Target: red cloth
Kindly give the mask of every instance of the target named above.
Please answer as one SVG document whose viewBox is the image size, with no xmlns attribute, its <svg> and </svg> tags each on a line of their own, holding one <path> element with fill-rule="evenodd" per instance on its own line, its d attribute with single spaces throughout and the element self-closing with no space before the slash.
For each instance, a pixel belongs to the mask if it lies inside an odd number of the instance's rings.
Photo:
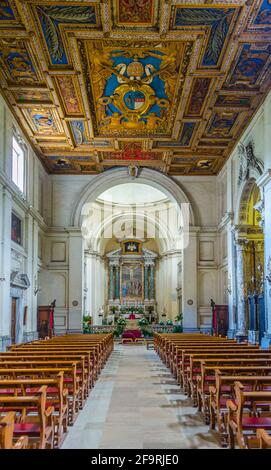
<svg viewBox="0 0 271 470">
<path fill-rule="evenodd" d="M 49 318 L 49 327 L 52 331 L 54 327 L 54 323 L 53 312 L 54 312 L 53 308 L 50 309 Z"/>
<path fill-rule="evenodd" d="M 214 307 L 213 318 L 213 326 L 212 324 L 214 331 L 215 333 L 216 331 L 216 326 L 217 328 L 216 319 L 216 310 Z"/>
<path fill-rule="evenodd" d="M 122 337 L 123 338 L 132 338 L 134 340 L 136 338 L 140 338 L 141 336 L 141 331 L 139 330 L 127 330 L 123 332 Z"/>
<path fill-rule="evenodd" d="M 135 314 L 131 313 L 129 316 L 129 319 L 136 319 L 136 318 Z"/>
</svg>

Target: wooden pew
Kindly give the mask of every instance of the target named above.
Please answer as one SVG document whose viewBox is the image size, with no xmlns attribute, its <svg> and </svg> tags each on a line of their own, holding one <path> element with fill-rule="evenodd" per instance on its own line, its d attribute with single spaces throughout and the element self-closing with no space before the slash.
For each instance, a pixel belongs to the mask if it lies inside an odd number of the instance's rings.
<svg viewBox="0 0 271 470">
<path fill-rule="evenodd" d="M 178 365 L 177 376 L 177 383 L 179 383 L 184 390 L 186 392 L 190 394 L 188 379 L 187 374 L 188 370 L 191 370 L 191 358 L 192 356 L 196 358 L 197 354 L 200 357 L 204 358 L 208 356 L 212 357 L 221 355 L 228 354 L 229 356 L 244 353 L 248 354 L 251 353 L 255 353 L 259 350 L 253 347 L 249 347 L 240 345 L 228 346 L 224 345 L 220 346 L 214 346 L 190 347 L 182 349 L 182 355 Z M 196 369 L 194 372 L 197 373 Z"/>
<path fill-rule="evenodd" d="M 215 385 L 210 387 L 209 410 L 210 408 L 210 428 L 214 430 L 217 422 L 221 444 L 225 446 L 228 440 L 226 419 L 227 415 L 227 408 L 226 404 L 228 399 L 234 399 L 234 386 L 236 381 L 241 381 L 245 391 L 271 391 L 271 375 L 268 376 L 264 375 L 244 375 L 242 370 L 236 370 L 236 375 L 223 375 L 219 369 L 216 369 L 215 374 Z M 256 368 L 255 372 L 257 372 Z"/>
<path fill-rule="evenodd" d="M 267 375 L 265 376 L 271 375 L 271 366 L 261 365 L 253 365 L 248 363 L 248 365 L 241 365 L 236 363 L 232 364 L 229 363 L 226 365 L 222 363 L 218 364 L 218 363 L 206 365 L 205 361 L 201 361 L 201 373 L 197 377 L 197 386 L 198 408 L 199 411 L 203 411 L 206 423 L 209 424 L 210 413 L 209 406 L 209 400 L 210 386 L 215 385 L 215 372 L 218 368 L 223 375 Z"/>
<path fill-rule="evenodd" d="M 236 442 L 240 448 L 246 448 L 255 447 L 256 429 L 262 428 L 265 430 L 271 430 L 271 412 L 267 413 L 261 413 L 262 407 L 271 406 L 271 391 L 244 391 L 244 386 L 237 380 L 234 385 L 235 396 L 234 400 L 228 400 L 227 403 L 228 414 L 227 418 L 228 436 L 229 447 L 233 449 Z"/>
<path fill-rule="evenodd" d="M 187 369 L 187 382 L 188 396 L 192 397 L 194 406 L 198 406 L 198 397 L 200 393 L 198 385 L 198 377 L 201 372 L 201 360 L 207 365 L 223 365 L 236 365 L 237 367 L 240 365 L 271 365 L 271 353 L 269 352 L 244 353 L 240 352 L 232 354 L 225 351 L 225 354 L 203 355 L 190 355 L 190 365 Z M 204 397 L 204 393 L 209 391 L 208 387 L 207 390 L 203 390 L 203 394 L 201 399 L 203 406 L 205 402 Z"/>
<path fill-rule="evenodd" d="M 49 448 L 53 448 L 54 430 L 52 417 L 54 409 L 50 406 L 46 408 L 46 386 L 42 386 L 34 396 L 0 396 L 0 411 L 1 415 L 8 413 L 10 411 L 15 411 L 18 416 L 14 425 L 14 429 L 13 433 L 14 437 L 27 436 L 31 448 L 37 448 L 42 449 Z M 37 409 L 36 413 L 32 412 Z"/>
<path fill-rule="evenodd" d="M 71 367 L 75 367 L 76 377 L 80 380 L 78 381 L 79 391 L 79 395 L 75 398 L 78 399 L 75 404 L 76 412 L 83 408 L 84 398 L 84 391 L 87 384 L 87 378 L 85 373 L 85 369 L 82 365 L 82 361 L 57 359 L 55 360 L 51 359 L 43 360 L 42 359 L 36 360 L 22 360 L 21 361 L 19 357 L 15 360 L 0 360 L 0 367 L 3 368 L 16 368 L 14 369 L 23 368 L 39 369 L 46 368 L 56 368 L 60 370 Z M 71 382 L 70 379 L 64 379 L 65 386 L 68 386 L 68 380 Z"/>
<path fill-rule="evenodd" d="M 55 427 L 54 432 L 54 448 L 58 448 L 63 441 L 64 437 L 68 430 L 68 403 L 67 401 L 68 389 L 63 386 L 64 375 L 63 371 L 58 373 L 56 377 L 52 378 L 31 378 L 23 379 L 21 378 L 0 380 L 0 396 L 23 396 L 32 395 L 38 391 L 41 386 L 45 385 L 47 386 L 46 393 L 46 406 L 51 406 L 54 408 L 53 419 L 53 423 Z"/>
<path fill-rule="evenodd" d="M 219 342 L 218 344 L 214 343 L 210 343 L 204 342 L 206 343 L 200 345 L 197 343 L 195 344 L 191 343 L 186 345 L 180 344 L 175 344 L 173 349 L 171 358 L 169 360 L 169 366 L 174 376 L 178 379 L 179 375 L 180 367 L 183 361 L 183 356 L 184 352 L 188 353 L 199 352 L 204 352 L 210 350 L 210 352 L 218 350 L 225 351 L 225 349 L 235 351 L 233 350 L 244 349 L 253 351 L 257 350 L 255 346 L 250 347 L 239 344 L 230 344 L 226 342 Z"/>
<path fill-rule="evenodd" d="M 271 449 L 271 435 L 268 434 L 265 429 L 259 428 L 261 429 L 257 429 L 256 434 L 256 435 L 258 442 L 258 447 L 262 449 Z"/>
<path fill-rule="evenodd" d="M 66 361 L 71 360 L 77 362 L 77 373 L 80 374 L 82 369 L 84 369 L 84 376 L 83 380 L 82 393 L 80 397 L 80 407 L 82 408 L 85 400 L 89 394 L 89 390 L 92 388 L 93 384 L 92 365 L 88 353 L 80 354 L 82 353 L 68 352 L 65 353 L 58 350 L 55 352 L 49 351 L 37 351 L 31 352 L 27 350 L 21 353 L 17 350 L 16 352 L 0 353 L 0 364 L 10 361 L 19 361 L 26 362 L 31 360 L 31 362 L 36 361 L 43 361 L 47 362 L 49 361 L 54 361 L 58 364 L 59 361 Z"/>
<path fill-rule="evenodd" d="M 4 417 L 0 418 L 0 449 L 25 449 L 28 444 L 28 436 L 22 436 L 13 443 L 13 437 L 15 417 L 15 412 L 8 412 Z"/>
<path fill-rule="evenodd" d="M 74 364 L 70 367 L 60 368 L 55 367 L 49 368 L 45 364 L 43 368 L 24 368 L 24 363 L 20 363 L 16 368 L 0 368 L 0 383 L 4 380 L 19 379 L 17 380 L 40 379 L 49 379 L 57 377 L 59 373 L 63 373 L 64 377 L 63 381 L 64 385 L 64 388 L 68 390 L 67 398 L 68 400 L 68 424 L 73 425 L 78 414 L 79 410 L 79 379 L 76 375 L 76 364 Z"/>
</svg>

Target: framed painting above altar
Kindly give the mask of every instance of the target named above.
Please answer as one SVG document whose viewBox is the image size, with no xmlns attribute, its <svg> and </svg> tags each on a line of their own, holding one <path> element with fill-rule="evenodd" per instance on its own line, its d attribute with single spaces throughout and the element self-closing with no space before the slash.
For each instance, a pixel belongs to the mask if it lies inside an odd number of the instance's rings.
<svg viewBox="0 0 271 470">
<path fill-rule="evenodd" d="M 122 241 L 121 245 L 122 247 L 122 253 L 123 255 L 132 254 L 141 255 L 142 253 L 142 242 L 133 240 L 132 239 L 130 240 L 126 240 Z"/>
<path fill-rule="evenodd" d="M 121 265 L 121 301 L 143 301 L 143 268 L 142 263 L 134 263 L 128 264 L 129 263 Z"/>
</svg>

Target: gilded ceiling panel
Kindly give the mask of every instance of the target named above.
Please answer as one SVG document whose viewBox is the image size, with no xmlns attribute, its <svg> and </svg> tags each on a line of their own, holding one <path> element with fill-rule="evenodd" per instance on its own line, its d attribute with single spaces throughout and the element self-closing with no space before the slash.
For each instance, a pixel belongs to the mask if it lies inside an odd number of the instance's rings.
<svg viewBox="0 0 271 470">
<path fill-rule="evenodd" d="M 241 134 L 249 123 L 270 89 L 271 25 L 271 0 L 203 2 L 176 2 L 145 0 L 106 0 L 102 2 L 81 0 L 0 0 L 0 89 L 12 111 L 31 139 L 32 144 L 49 172 L 83 174 L 93 174 L 115 166 L 128 165 L 135 161 L 138 166 L 146 166 L 171 174 L 215 174 L 220 170 Z"/>
</svg>

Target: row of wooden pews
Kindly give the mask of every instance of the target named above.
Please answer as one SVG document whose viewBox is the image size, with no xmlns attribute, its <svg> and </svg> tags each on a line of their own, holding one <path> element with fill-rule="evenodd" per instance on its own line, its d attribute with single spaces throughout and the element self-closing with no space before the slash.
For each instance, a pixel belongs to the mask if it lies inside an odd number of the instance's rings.
<svg viewBox="0 0 271 470">
<path fill-rule="evenodd" d="M 251 345 L 247 343 L 238 343 L 234 340 L 200 334 L 154 334 L 154 348 L 164 363 L 171 371 L 181 388 L 192 401 L 194 405 L 203 416 L 206 424 L 210 425 L 210 429 L 217 430 L 222 446 L 234 448 L 236 444 L 240 448 L 271 448 L 271 350 L 261 350 L 258 345 Z"/>
<path fill-rule="evenodd" d="M 0 448 L 59 448 L 68 430 L 68 426 L 72 426 L 80 410 L 82 410 L 85 402 L 100 373 L 113 349 L 113 334 L 72 334 L 11 346 L 7 352 L 0 353 Z"/>
</svg>

